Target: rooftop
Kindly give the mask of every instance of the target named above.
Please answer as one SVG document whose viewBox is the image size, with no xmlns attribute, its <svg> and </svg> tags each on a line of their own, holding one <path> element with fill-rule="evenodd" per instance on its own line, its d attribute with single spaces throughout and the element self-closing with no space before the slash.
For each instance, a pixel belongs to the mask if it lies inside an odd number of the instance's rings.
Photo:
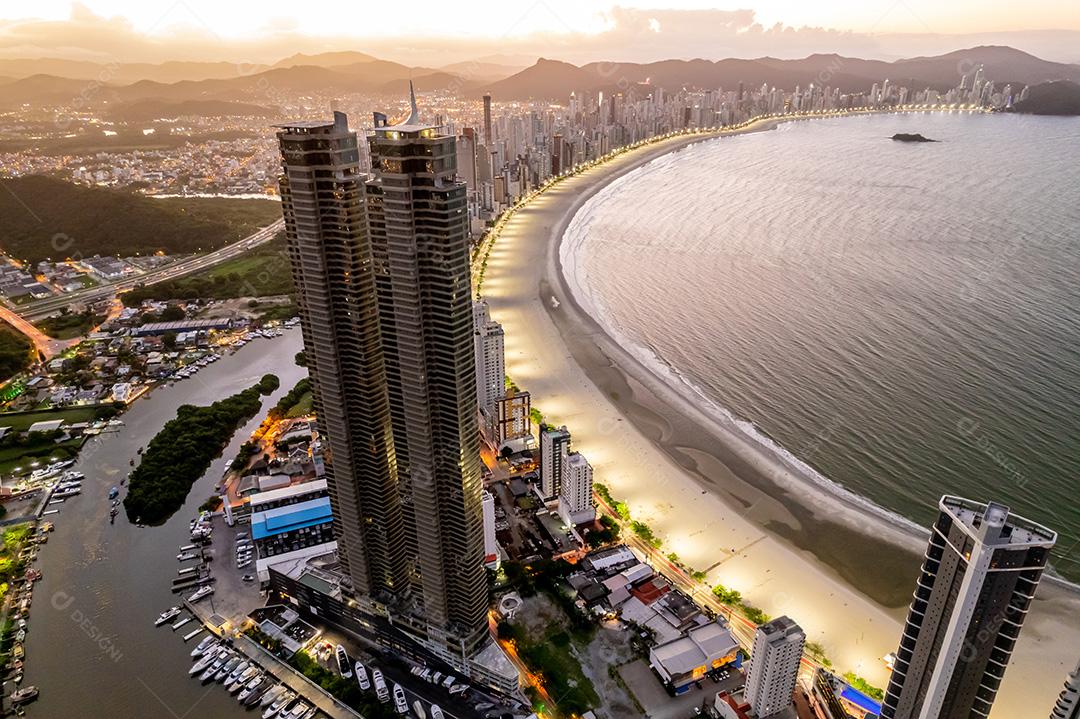
<svg viewBox="0 0 1080 719">
<path fill-rule="evenodd" d="M 329 497 L 324 497 L 251 514 L 252 537 L 256 540 L 298 529 L 325 523 L 332 520 L 332 515 Z"/>
<path fill-rule="evenodd" d="M 1009 546 L 1017 548 L 1034 547 L 1051 547 L 1056 543 L 1057 533 L 1032 521 L 1011 513 L 1009 507 L 994 502 L 984 503 L 947 495 L 940 500 L 939 506 L 942 511 L 951 515 L 955 521 L 962 525 L 970 536 L 984 544 L 998 546 Z"/>
</svg>

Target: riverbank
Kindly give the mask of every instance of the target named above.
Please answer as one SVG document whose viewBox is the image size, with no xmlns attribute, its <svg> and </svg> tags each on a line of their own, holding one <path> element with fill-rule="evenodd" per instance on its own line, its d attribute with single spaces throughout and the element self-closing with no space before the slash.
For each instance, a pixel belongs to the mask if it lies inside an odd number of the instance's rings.
<svg viewBox="0 0 1080 719">
<path fill-rule="evenodd" d="M 84 472 L 83 493 L 55 518 L 56 528 L 37 560 L 44 576 L 35 591 L 33 630 L 27 633 L 27 663 L 24 683 L 38 686 L 43 693 L 30 712 L 40 716 L 82 716 L 89 717 L 184 715 L 196 709 L 207 716 L 240 717 L 244 711 L 225 692 L 210 692 L 187 678 L 191 647 L 153 623 L 160 612 L 178 601 L 170 586 L 177 575 L 176 548 L 190 542 L 189 521 L 218 482 L 240 446 L 258 426 L 262 416 L 307 372 L 293 361 L 303 342 L 298 329 L 289 329 L 280 338 L 256 340 L 215 362 L 184 382 L 162 386 L 128 408 L 121 431 L 90 439 L 73 469 Z M 248 388 L 268 372 L 279 376 L 282 387 L 262 399 L 257 415 L 234 433 L 231 442 L 187 494 L 183 507 L 161 526 L 140 528 L 121 517 L 109 524 L 107 491 L 130 471 L 130 463 L 183 404 L 205 405 Z"/>
<path fill-rule="evenodd" d="M 732 587 L 771 615 L 787 614 L 804 626 L 810 640 L 822 643 L 838 669 L 854 671 L 881 687 L 888 678 L 881 656 L 895 649 L 925 539 L 902 520 L 884 521 L 856 499 L 825 495 L 786 466 L 675 393 L 665 381 L 622 349 L 575 301 L 565 281 L 558 255 L 559 242 L 577 210 L 598 190 L 651 160 L 703 139 L 699 136 L 671 138 L 625 154 L 555 184 L 508 219 L 489 256 L 483 293 L 506 332 L 507 372 L 530 393 L 549 422 L 569 425 L 575 446 L 589 458 L 598 476 L 687 564 L 707 571 L 708 583 Z M 1051 702 L 1080 636 L 1068 613 L 1080 610 L 1076 597 L 1044 584 L 996 707 L 1001 716 L 1018 715 Z M 769 130 L 777 123 L 769 119 L 743 131 Z"/>
</svg>

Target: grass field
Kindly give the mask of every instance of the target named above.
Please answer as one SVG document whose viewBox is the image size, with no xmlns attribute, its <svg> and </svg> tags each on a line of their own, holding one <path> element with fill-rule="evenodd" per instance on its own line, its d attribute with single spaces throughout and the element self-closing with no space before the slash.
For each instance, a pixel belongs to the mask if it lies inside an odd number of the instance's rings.
<svg viewBox="0 0 1080 719">
<path fill-rule="evenodd" d="M 0 427 L 10 427 L 12 432 L 20 432 L 25 431 L 33 424 L 37 422 L 64 419 L 68 424 L 93 421 L 97 407 L 91 406 L 23 412 L 0 413 Z"/>
<path fill-rule="evenodd" d="M 294 290 L 290 265 L 285 254 L 283 237 L 279 236 L 243 255 L 194 275 L 135 289 L 121 296 L 126 306 L 135 306 L 147 299 L 161 300 L 202 298 L 207 299 L 231 299 L 239 297 L 261 297 L 291 294 Z"/>
<path fill-rule="evenodd" d="M 68 459 L 76 456 L 84 440 L 80 438 L 65 441 L 61 443 L 29 448 L 16 446 L 0 448 L 0 474 L 10 474 L 17 468 L 26 469 L 32 461 L 36 461 L 43 465 L 53 460 Z"/>
<path fill-rule="evenodd" d="M 313 400 L 311 392 L 309 391 L 302 395 L 298 401 L 287 410 L 286 417 L 291 419 L 308 415 L 313 411 Z"/>
</svg>

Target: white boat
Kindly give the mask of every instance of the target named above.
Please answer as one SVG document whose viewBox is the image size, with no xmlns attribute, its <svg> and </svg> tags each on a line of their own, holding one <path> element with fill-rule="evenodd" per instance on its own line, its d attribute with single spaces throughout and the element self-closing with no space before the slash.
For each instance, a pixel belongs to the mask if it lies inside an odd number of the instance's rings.
<svg viewBox="0 0 1080 719">
<path fill-rule="evenodd" d="M 201 587 L 188 597 L 188 601 L 193 602 L 197 602 L 214 592 L 214 587 L 211 585 L 206 585 Z"/>
<path fill-rule="evenodd" d="M 371 684 L 364 666 L 361 662 L 355 662 L 354 671 L 359 686 L 362 691 L 369 691 L 371 687 Z"/>
<path fill-rule="evenodd" d="M 352 677 L 353 673 L 346 650 L 341 644 L 338 644 L 335 649 L 336 658 L 338 670 L 342 677 L 347 679 Z"/>
<path fill-rule="evenodd" d="M 258 689 L 266 680 L 266 676 L 260 671 L 257 668 L 252 676 L 239 692 L 237 698 L 239 702 L 245 701 L 249 695 Z"/>
<path fill-rule="evenodd" d="M 414 715 L 418 719 L 426 719 L 426 713 L 423 708 L 422 702 L 418 699 L 413 701 L 412 707 Z"/>
<path fill-rule="evenodd" d="M 161 613 L 155 621 L 155 626 L 160 626 L 181 614 L 181 607 L 177 606 L 174 606 L 169 609 Z"/>
<path fill-rule="evenodd" d="M 177 560 L 182 562 L 197 559 L 198 555 L 192 552 L 182 552 L 177 555 Z"/>
<path fill-rule="evenodd" d="M 268 706 L 274 702 L 286 689 L 285 685 L 278 684 L 267 691 L 260 700 L 260 705 L 264 707 Z"/>
<path fill-rule="evenodd" d="M 376 695 L 380 702 L 386 703 L 389 699 L 389 693 L 382 674 L 379 669 L 374 669 L 372 672 L 372 681 L 375 687 Z"/>
<path fill-rule="evenodd" d="M 210 650 L 211 646 L 218 638 L 212 635 L 204 638 L 191 650 L 191 656 L 200 656 Z"/>
<path fill-rule="evenodd" d="M 262 719 L 270 719 L 275 716 L 290 702 L 296 697 L 295 693 L 291 691 L 286 691 L 271 703 L 262 714 Z"/>
<path fill-rule="evenodd" d="M 396 710 L 398 714 L 404 715 L 408 713 L 408 704 L 403 690 L 396 682 L 393 686 L 393 697 Z"/>
<path fill-rule="evenodd" d="M 430 708 L 431 714 L 431 719 L 445 719 L 444 713 L 438 705 L 432 704 Z"/>
<path fill-rule="evenodd" d="M 282 719 L 299 719 L 309 712 L 310 706 L 302 698 L 297 698 L 295 702 L 290 706 L 288 710 L 282 713 Z"/>
<path fill-rule="evenodd" d="M 190 676 L 200 675 L 209 668 L 216 659 L 218 655 L 223 649 L 218 647 L 214 647 L 207 650 L 205 654 L 195 663 L 189 671 Z"/>
<path fill-rule="evenodd" d="M 243 659 L 225 678 L 222 683 L 229 687 L 236 682 L 251 665 L 249 661 Z"/>
<path fill-rule="evenodd" d="M 259 672 L 258 668 L 249 665 L 247 669 L 241 674 L 227 687 L 230 694 L 236 694 L 248 684 Z"/>
<path fill-rule="evenodd" d="M 223 683 L 224 681 L 241 662 L 243 660 L 238 656 L 233 655 L 214 675 L 213 680 L 218 683 Z"/>
</svg>

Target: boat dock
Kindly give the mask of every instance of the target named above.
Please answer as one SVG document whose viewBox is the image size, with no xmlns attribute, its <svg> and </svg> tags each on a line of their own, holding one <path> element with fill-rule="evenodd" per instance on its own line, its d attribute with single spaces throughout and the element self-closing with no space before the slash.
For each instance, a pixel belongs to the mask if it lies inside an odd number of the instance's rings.
<svg viewBox="0 0 1080 719">
<path fill-rule="evenodd" d="M 332 719 L 364 719 L 364 717 L 341 702 L 288 665 L 272 655 L 244 634 L 228 634 L 233 642 L 233 648 L 252 660 L 280 682 L 294 691 L 318 709 L 322 716 Z M 211 611 L 209 606 L 201 606 L 184 600 L 184 605 L 211 633 L 222 637 L 222 632 L 210 623 Z"/>
</svg>

